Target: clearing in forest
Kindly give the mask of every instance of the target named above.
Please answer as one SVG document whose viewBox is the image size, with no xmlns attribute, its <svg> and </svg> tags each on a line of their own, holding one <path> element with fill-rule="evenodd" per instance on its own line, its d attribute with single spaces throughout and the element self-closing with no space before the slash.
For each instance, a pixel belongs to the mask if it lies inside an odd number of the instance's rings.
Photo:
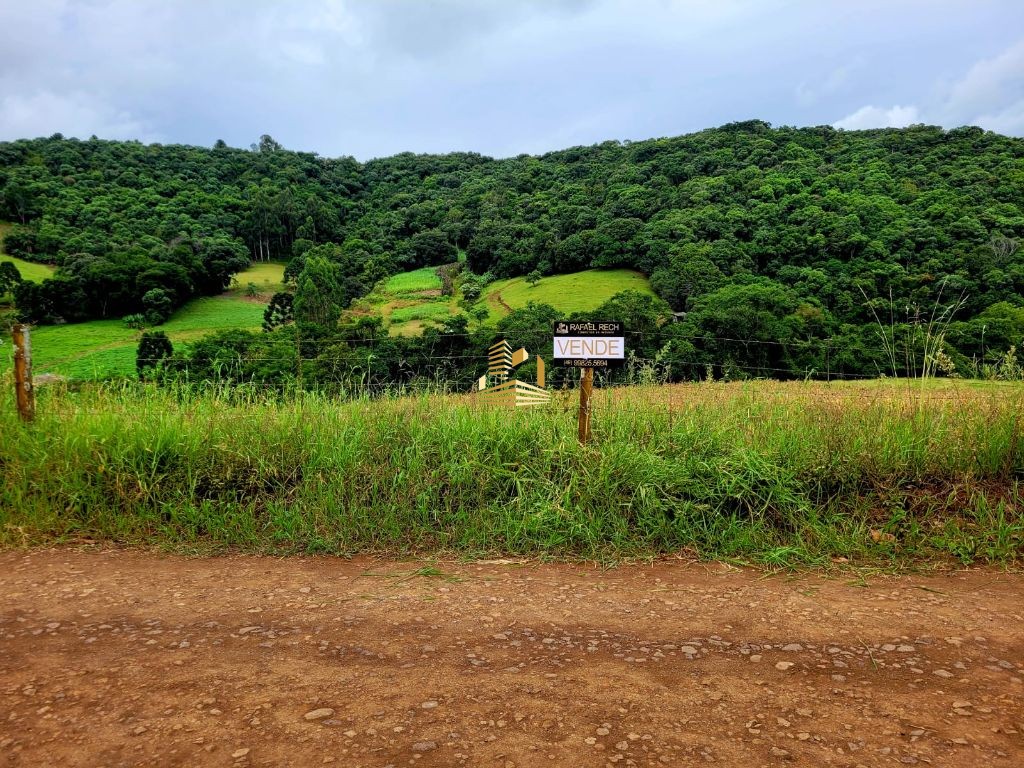
<svg viewBox="0 0 1024 768">
<path fill-rule="evenodd" d="M 496 321 L 512 310 L 524 307 L 530 302 L 549 304 L 566 315 L 595 309 L 621 291 L 632 290 L 653 295 L 648 279 L 642 272 L 626 269 L 593 269 L 578 272 L 543 277 L 537 284 L 531 286 L 524 277 L 519 277 L 497 281 L 487 286 L 483 298 L 489 311 L 489 319 Z"/>
<path fill-rule="evenodd" d="M 54 266 L 26 261 L 7 254 L 3 247 L 3 239 L 6 233 L 13 225 L 7 222 L 0 222 L 0 261 L 9 261 L 13 263 L 23 279 L 38 282 L 52 275 L 55 270 Z M 9 300 L 9 297 L 0 296 L 0 305 Z"/>
</svg>

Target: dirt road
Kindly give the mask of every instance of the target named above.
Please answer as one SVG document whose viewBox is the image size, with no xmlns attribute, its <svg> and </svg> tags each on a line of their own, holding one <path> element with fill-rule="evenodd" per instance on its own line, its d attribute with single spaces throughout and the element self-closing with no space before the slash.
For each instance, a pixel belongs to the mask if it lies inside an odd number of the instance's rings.
<svg viewBox="0 0 1024 768">
<path fill-rule="evenodd" d="M 49 550 L 0 554 L 0 766 L 256 766 L 688 766 L 1024 765 L 1024 575 L 987 571 L 860 580 L 854 574 L 770 576 L 716 564 L 661 563 L 602 571 L 596 567 L 505 563 L 440 564 L 242 557 L 189 559 L 136 552 Z"/>
</svg>

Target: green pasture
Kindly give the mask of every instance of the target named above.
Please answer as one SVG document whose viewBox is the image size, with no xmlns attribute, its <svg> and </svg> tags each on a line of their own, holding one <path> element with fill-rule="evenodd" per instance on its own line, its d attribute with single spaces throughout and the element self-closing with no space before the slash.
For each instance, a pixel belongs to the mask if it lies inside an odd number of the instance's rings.
<svg viewBox="0 0 1024 768">
<path fill-rule="evenodd" d="M 0 262 L 7 261 L 12 262 L 23 279 L 35 282 L 40 282 L 53 274 L 55 268 L 49 265 L 26 261 L 6 254 L 3 247 L 3 239 L 6 232 L 12 225 L 6 222 L 0 222 Z M 0 295 L 0 305 L 10 302 L 11 298 L 5 295 Z"/>
<path fill-rule="evenodd" d="M 654 295 L 648 280 L 641 272 L 625 269 L 602 270 L 592 269 L 579 272 L 545 277 L 532 287 L 523 277 L 497 281 L 487 286 L 483 296 L 491 320 L 497 320 L 507 314 L 509 310 L 525 307 L 528 302 L 547 303 L 567 315 L 595 309 L 617 293 L 626 290 L 633 290 Z"/>
<path fill-rule="evenodd" d="M 245 295 L 247 287 L 251 284 L 255 285 L 260 297 L 268 301 L 271 295 L 283 289 L 283 279 L 285 263 L 281 262 L 254 262 L 250 267 L 234 276 L 229 293 Z"/>
<path fill-rule="evenodd" d="M 19 272 L 23 280 L 27 280 L 35 282 L 39 282 L 53 275 L 55 268 L 50 265 L 26 261 L 4 254 L 0 253 L 0 262 L 5 261 L 12 262 Z"/>
<path fill-rule="evenodd" d="M 442 289 L 442 282 L 434 267 L 427 267 L 412 271 L 396 274 L 384 281 L 382 292 L 389 295 L 400 295 Z"/>
<path fill-rule="evenodd" d="M 433 266 L 397 274 L 382 281 L 366 296 L 354 302 L 350 312 L 356 315 L 379 315 L 392 335 L 412 335 L 420 333 L 429 322 L 440 321 L 461 311 L 454 297 L 441 295 L 442 282 Z"/>
<path fill-rule="evenodd" d="M 594 270 L 546 277 L 532 287 L 522 277 L 500 280 L 490 284 L 476 305 L 487 307 L 488 313 L 486 323 L 495 322 L 512 310 L 524 307 L 530 302 L 547 303 L 567 315 L 594 309 L 620 291 L 633 290 L 653 295 L 649 282 L 642 273 L 626 269 Z M 433 266 L 395 275 L 379 283 L 371 293 L 354 303 L 352 309 L 354 314 L 379 315 L 392 335 L 420 334 L 425 327 L 467 310 L 459 304 L 459 282 L 456 280 L 456 295 L 452 297 L 440 296 L 442 284 Z"/>
<path fill-rule="evenodd" d="M 142 332 L 128 328 L 120 318 L 61 325 L 44 326 L 32 329 L 33 370 L 36 375 L 50 373 L 76 380 L 91 380 L 134 375 L 136 347 Z M 188 342 L 215 331 L 233 329 L 257 329 L 261 328 L 264 304 L 232 296 L 196 298 L 180 309 L 163 325 L 156 328 L 167 333 L 175 344 Z M 0 347 L 0 371 L 11 365 L 9 340 L 4 340 Z"/>
</svg>

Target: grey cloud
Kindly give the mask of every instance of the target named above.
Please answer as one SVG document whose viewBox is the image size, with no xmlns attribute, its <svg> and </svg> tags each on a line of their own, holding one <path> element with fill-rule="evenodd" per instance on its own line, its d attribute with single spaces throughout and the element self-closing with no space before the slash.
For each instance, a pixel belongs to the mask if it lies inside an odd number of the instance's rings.
<svg viewBox="0 0 1024 768">
<path fill-rule="evenodd" d="M 985 58 L 974 64 L 967 73 L 950 88 L 946 109 L 951 112 L 961 114 L 976 114 L 1003 103 L 1009 98 L 1017 100 L 1024 99 L 1024 37 L 1018 42 L 992 58 Z"/>
<path fill-rule="evenodd" d="M 77 127 L 77 132 L 83 135 L 99 135 L 110 138 L 149 141 L 159 141 L 162 137 L 128 113 L 120 111 L 108 104 L 99 102 L 90 95 L 81 92 L 62 94 L 40 91 L 28 96 L 17 95 L 5 96 L 0 100 L 0 112 L 2 123 L 14 136 L 31 136 L 36 134 L 38 125 L 72 125 Z"/>
<path fill-rule="evenodd" d="M 555 149 L 575 144 L 676 134 L 753 116 L 779 124 L 841 123 L 850 127 L 917 119 L 951 125 L 974 120 L 994 129 L 1023 134 L 1019 29 L 1024 28 L 1024 6 L 1014 0 L 867 0 L 843 4 L 810 0 L 358 0 L 293 0 L 289 3 L 182 0 L 0 0 L 0 140 L 54 133 L 208 144 L 219 138 L 241 147 L 268 132 L 288 147 L 365 158 L 403 151 L 471 150 L 499 156 Z"/>
<path fill-rule="evenodd" d="M 836 122 L 834 127 L 852 130 L 857 130 L 874 128 L 903 127 L 921 122 L 920 114 L 918 108 L 912 105 L 907 106 L 895 105 L 889 108 L 883 108 L 868 104 Z"/>
<path fill-rule="evenodd" d="M 594 7 L 597 0 L 518 0 L 514 2 L 494 2 L 474 0 L 441 0 L 433 2 L 405 2 L 397 0 L 385 0 L 381 2 L 364 4 L 362 21 L 369 43 L 394 54 L 416 58 L 427 57 L 448 51 L 474 39 L 510 29 L 530 20 L 544 21 L 565 19 Z"/>
<path fill-rule="evenodd" d="M 836 127 L 852 129 L 883 127 L 900 127 L 919 122 L 928 122 L 947 126 L 974 125 L 1012 135 L 1024 135 L 1024 37 L 995 56 L 984 58 L 976 62 L 960 77 L 947 86 L 940 86 L 938 97 L 919 105 L 896 105 L 886 108 L 867 105 L 837 121 Z"/>
</svg>

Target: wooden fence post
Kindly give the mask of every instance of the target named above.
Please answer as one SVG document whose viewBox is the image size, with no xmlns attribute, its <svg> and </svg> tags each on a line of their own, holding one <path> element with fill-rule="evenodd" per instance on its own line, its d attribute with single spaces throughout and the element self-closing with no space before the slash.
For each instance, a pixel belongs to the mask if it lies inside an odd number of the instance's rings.
<svg viewBox="0 0 1024 768">
<path fill-rule="evenodd" d="M 34 394 L 32 384 L 30 329 L 28 325 L 17 324 L 12 327 L 12 338 L 14 346 L 14 367 L 17 407 L 23 421 L 30 422 L 34 420 Z"/>
<path fill-rule="evenodd" d="M 585 445 L 588 443 L 591 437 L 591 401 L 593 382 L 593 368 L 585 368 L 581 379 L 580 394 L 580 401 L 578 421 L 578 437 L 580 444 Z"/>
</svg>

